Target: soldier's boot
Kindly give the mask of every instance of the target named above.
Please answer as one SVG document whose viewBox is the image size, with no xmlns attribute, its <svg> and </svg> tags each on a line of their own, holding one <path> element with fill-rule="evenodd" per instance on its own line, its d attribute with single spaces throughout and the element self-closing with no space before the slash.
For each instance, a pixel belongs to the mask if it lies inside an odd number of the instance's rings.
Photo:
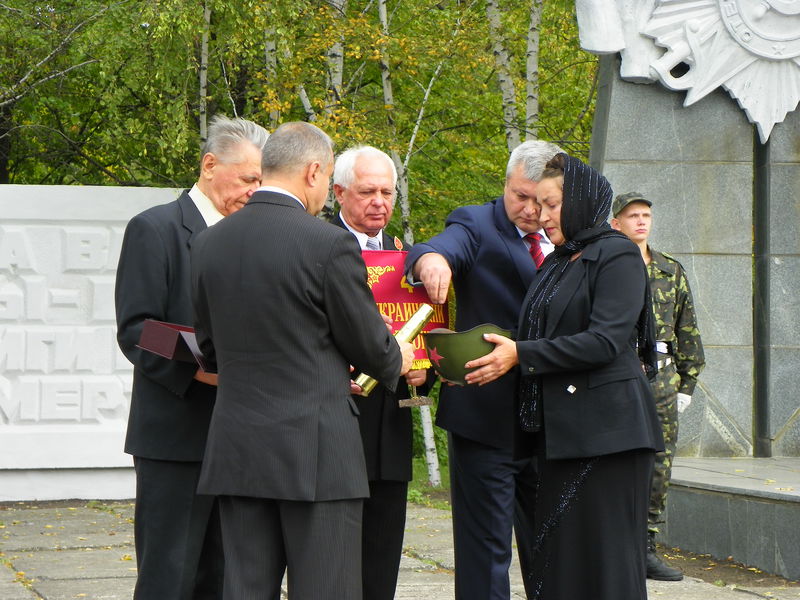
<svg viewBox="0 0 800 600">
<path fill-rule="evenodd" d="M 680 570 L 669 566 L 660 559 L 656 552 L 655 533 L 648 531 L 648 544 L 646 562 L 646 578 L 661 581 L 679 581 L 683 579 L 683 575 Z"/>
</svg>

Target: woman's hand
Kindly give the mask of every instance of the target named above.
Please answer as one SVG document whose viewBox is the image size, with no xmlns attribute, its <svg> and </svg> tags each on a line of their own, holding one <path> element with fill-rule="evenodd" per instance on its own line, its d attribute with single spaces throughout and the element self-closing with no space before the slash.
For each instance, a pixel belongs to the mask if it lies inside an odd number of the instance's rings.
<svg viewBox="0 0 800 600">
<path fill-rule="evenodd" d="M 484 385 L 497 379 L 506 373 L 519 362 L 517 353 L 516 342 L 504 336 L 493 334 L 483 334 L 485 340 L 495 344 L 495 348 L 491 353 L 468 362 L 464 365 L 468 369 L 476 369 L 465 376 L 465 381 L 470 384 Z"/>
</svg>

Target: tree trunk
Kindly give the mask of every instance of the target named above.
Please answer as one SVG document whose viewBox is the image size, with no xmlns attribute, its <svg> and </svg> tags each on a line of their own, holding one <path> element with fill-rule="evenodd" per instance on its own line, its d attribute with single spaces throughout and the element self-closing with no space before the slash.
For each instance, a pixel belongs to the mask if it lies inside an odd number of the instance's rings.
<svg viewBox="0 0 800 600">
<path fill-rule="evenodd" d="M 486 10 L 492 47 L 500 90 L 502 96 L 504 125 L 508 150 L 512 151 L 520 142 L 520 134 L 518 124 L 518 116 L 515 85 L 511 74 L 509 53 L 504 43 L 501 18 L 498 0 L 487 0 Z"/>
<path fill-rule="evenodd" d="M 303 84 L 299 84 L 297 87 L 297 93 L 300 99 L 306 114 L 306 118 L 308 122 L 312 122 L 316 121 L 317 117 L 316 112 L 315 112 L 307 93 Z"/>
<path fill-rule="evenodd" d="M 387 113 L 387 119 L 390 127 L 391 139 L 396 139 L 396 126 L 393 112 L 394 108 L 394 100 L 388 52 L 384 46 L 381 52 L 379 63 L 380 68 L 384 103 Z M 389 33 L 388 24 L 388 17 L 386 5 L 386 0 L 378 0 L 378 6 L 379 18 L 383 35 L 388 37 Z"/>
<path fill-rule="evenodd" d="M 424 441 L 426 463 L 428 468 L 429 482 L 431 486 L 438 487 L 441 485 L 441 477 L 439 467 L 438 454 L 435 442 L 432 417 L 429 406 L 420 406 L 420 415 Z"/>
<path fill-rule="evenodd" d="M 203 22 L 203 29 L 201 41 L 199 76 L 199 130 L 201 140 L 204 144 L 207 139 L 207 124 L 208 120 L 207 109 L 208 87 L 207 83 L 208 69 L 208 46 L 211 16 L 211 11 L 208 0 L 204 1 Z"/>
<path fill-rule="evenodd" d="M 265 66 L 266 86 L 274 85 L 277 77 L 278 61 L 277 46 L 275 39 L 277 34 L 274 28 L 268 28 L 265 34 Z M 269 128 L 272 132 L 277 127 L 280 117 L 280 112 L 274 108 L 269 111 L 270 124 Z"/>
<path fill-rule="evenodd" d="M 420 406 L 420 414 L 423 427 L 423 434 L 430 485 L 440 485 L 441 479 L 430 410 L 429 406 Z M 394 101 L 388 52 L 384 46 L 382 50 L 379 63 L 380 67 L 384 101 L 392 140 L 397 138 L 396 125 L 393 112 L 394 108 Z M 398 172 L 398 189 L 397 200 L 400 204 L 404 222 L 408 221 L 410 210 L 408 199 L 407 169 L 396 150 L 392 150 L 391 155 Z M 378 12 L 383 35 L 388 37 L 389 32 L 386 0 L 378 0 Z M 409 228 L 404 227 L 404 237 L 408 243 L 413 243 L 413 234 Z M 414 144 L 412 139 L 409 154 Z"/>
<path fill-rule="evenodd" d="M 526 65 L 526 106 L 525 129 L 525 140 L 538 140 L 539 80 L 539 71 L 538 66 L 540 31 L 543 0 L 531 0 L 530 21 L 527 38 Z"/>
<path fill-rule="evenodd" d="M 341 102 L 342 98 L 343 75 L 344 69 L 344 38 L 343 34 L 338 34 L 334 42 L 327 51 L 328 73 L 328 79 L 326 109 L 326 113 L 332 113 Z M 329 4 L 334 8 L 337 13 L 336 19 L 343 20 L 347 10 L 347 0 L 329 0 Z M 342 31 L 340 26 L 337 30 Z"/>
</svg>

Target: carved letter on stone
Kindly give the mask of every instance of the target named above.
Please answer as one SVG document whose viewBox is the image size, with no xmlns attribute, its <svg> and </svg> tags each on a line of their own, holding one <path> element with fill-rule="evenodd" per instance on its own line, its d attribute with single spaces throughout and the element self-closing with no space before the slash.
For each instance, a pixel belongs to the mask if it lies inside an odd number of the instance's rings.
<svg viewBox="0 0 800 600">
<path fill-rule="evenodd" d="M 109 237 L 108 232 L 97 228 L 92 229 L 64 228 L 63 231 L 65 248 L 64 249 L 64 263 L 66 271 L 97 270 L 105 267 L 108 261 L 108 255 Z"/>
<path fill-rule="evenodd" d="M 34 267 L 31 257 L 32 253 L 25 233 L 21 228 L 11 227 L 0 227 L 0 268 L 12 270 L 12 268 L 23 269 L 29 269 Z"/>
</svg>

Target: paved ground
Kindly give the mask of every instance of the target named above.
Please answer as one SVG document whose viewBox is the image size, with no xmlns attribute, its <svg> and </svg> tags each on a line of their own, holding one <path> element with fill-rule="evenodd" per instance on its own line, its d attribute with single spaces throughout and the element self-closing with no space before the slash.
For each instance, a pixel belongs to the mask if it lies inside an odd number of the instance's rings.
<svg viewBox="0 0 800 600">
<path fill-rule="evenodd" d="M 762 458 L 743 457 L 727 458 L 689 458 L 679 457 L 675 459 L 672 476 L 673 483 L 680 483 L 687 486 L 727 492 L 734 491 L 738 494 L 744 494 L 755 497 L 796 502 L 800 501 L 800 457 L 784 457 Z"/>
<path fill-rule="evenodd" d="M 83 500 L 50 503 L 0 504 L 0 600 L 65 600 L 69 599 L 118 600 L 131 598 L 136 571 L 133 543 L 132 506 L 130 502 L 87 503 Z M 449 512 L 410 504 L 404 552 L 396 598 L 406 600 L 449 600 L 453 598 L 453 558 Z M 649 597 L 653 599 L 676 600 L 745 600 L 749 598 L 800 599 L 800 589 L 780 587 L 731 588 L 718 586 L 687 577 L 683 582 L 648 582 Z M 517 565 L 511 573 L 514 599 L 525 598 Z"/>
</svg>

